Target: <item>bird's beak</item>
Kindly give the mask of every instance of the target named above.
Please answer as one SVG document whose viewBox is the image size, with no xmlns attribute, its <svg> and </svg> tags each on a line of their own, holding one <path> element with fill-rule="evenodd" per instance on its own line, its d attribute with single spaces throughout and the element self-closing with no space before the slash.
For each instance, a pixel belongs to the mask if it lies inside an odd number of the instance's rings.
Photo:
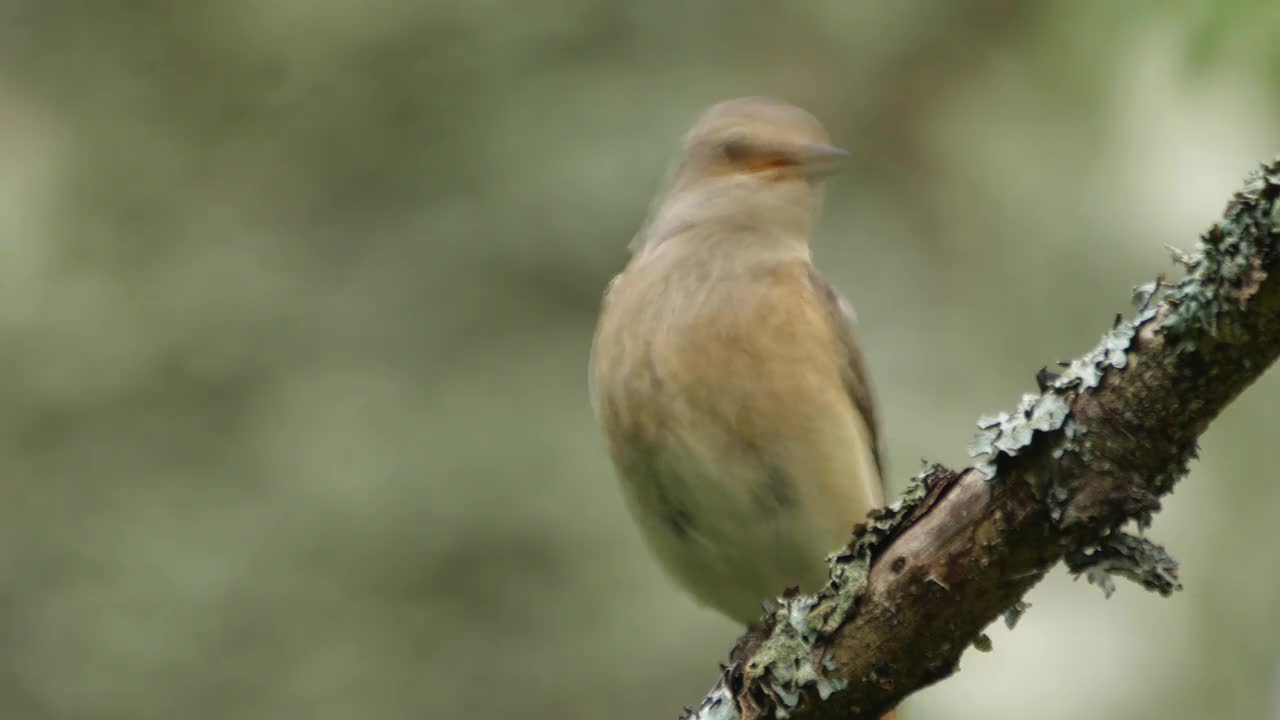
<svg viewBox="0 0 1280 720">
<path fill-rule="evenodd" d="M 848 156 L 849 152 L 842 148 L 830 144 L 816 143 L 803 145 L 798 154 L 801 160 L 801 164 L 807 174 L 815 176 L 824 176 L 834 173 Z"/>
</svg>

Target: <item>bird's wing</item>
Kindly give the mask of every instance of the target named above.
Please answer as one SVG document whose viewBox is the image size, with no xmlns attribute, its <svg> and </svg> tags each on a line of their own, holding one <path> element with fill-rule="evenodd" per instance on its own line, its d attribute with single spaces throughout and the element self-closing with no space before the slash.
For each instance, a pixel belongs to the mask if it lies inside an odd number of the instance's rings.
<svg viewBox="0 0 1280 720">
<path fill-rule="evenodd" d="M 872 453 L 883 484 L 885 475 L 879 438 L 879 421 L 864 359 L 856 339 L 856 315 L 850 303 L 811 267 L 809 271 L 809 279 L 819 300 L 824 306 L 833 328 L 844 352 L 843 382 L 853 404 L 862 417 L 868 432 Z"/>
</svg>

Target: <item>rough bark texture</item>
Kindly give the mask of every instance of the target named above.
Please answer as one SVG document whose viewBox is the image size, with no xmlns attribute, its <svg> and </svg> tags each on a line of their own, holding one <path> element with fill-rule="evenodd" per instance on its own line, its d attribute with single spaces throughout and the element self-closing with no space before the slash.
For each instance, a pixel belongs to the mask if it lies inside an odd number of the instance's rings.
<svg viewBox="0 0 1280 720">
<path fill-rule="evenodd" d="M 982 630 L 1005 611 L 1017 616 L 1019 599 L 1065 556 L 1071 568 L 1105 584 L 1109 573 L 1124 575 L 1165 594 L 1176 587 L 1176 566 L 1158 547 L 1120 531 L 1130 520 L 1145 525 L 1195 455 L 1197 439 L 1211 421 L 1280 355 L 1280 238 L 1274 226 L 1280 217 L 1280 160 L 1264 166 L 1230 202 L 1223 220 L 1203 236 L 1197 254 L 1180 258 L 1189 274 L 1172 287 L 1159 281 L 1139 290 L 1141 306 L 1135 320 L 1117 323 L 1093 352 L 1073 362 L 1060 376 L 1041 373 L 1041 394 L 1025 396 L 1015 411 L 979 421 L 982 430 L 973 448 L 984 461 L 958 474 L 937 466 L 915 479 L 902 500 L 870 521 L 844 552 L 831 557 L 832 583 L 818 595 L 785 597 L 756 630 L 741 640 L 715 687 L 689 716 L 710 719 L 781 717 L 834 719 L 877 718 L 908 695 L 953 673 L 964 650 L 983 639 Z"/>
</svg>

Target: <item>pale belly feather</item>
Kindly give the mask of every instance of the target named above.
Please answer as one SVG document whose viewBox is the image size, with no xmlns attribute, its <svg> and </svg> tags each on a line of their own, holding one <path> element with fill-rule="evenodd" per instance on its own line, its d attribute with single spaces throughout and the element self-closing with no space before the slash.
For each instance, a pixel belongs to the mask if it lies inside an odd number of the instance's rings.
<svg viewBox="0 0 1280 720">
<path fill-rule="evenodd" d="M 811 592 L 826 579 L 824 556 L 846 542 L 855 523 L 882 500 L 866 433 L 842 387 L 836 366 L 814 360 L 830 354 L 830 336 L 817 313 L 780 312 L 769 296 L 754 287 L 751 302 L 736 302 L 733 326 L 707 330 L 695 315 L 653 337 L 631 337 L 631 355 L 645 360 L 621 365 L 597 389 L 601 415 L 609 431 L 611 452 L 620 472 L 628 505 L 653 551 L 672 576 L 703 602 L 748 625 L 760 617 L 760 604 L 794 585 Z"/>
</svg>

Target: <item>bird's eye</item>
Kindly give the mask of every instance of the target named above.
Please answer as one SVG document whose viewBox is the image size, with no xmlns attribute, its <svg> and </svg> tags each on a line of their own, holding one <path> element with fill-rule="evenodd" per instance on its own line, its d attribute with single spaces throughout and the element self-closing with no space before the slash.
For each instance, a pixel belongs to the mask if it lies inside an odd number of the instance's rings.
<svg viewBox="0 0 1280 720">
<path fill-rule="evenodd" d="M 743 138 L 730 138 L 720 144 L 720 151 L 733 169 L 738 172 L 754 173 L 790 167 L 797 164 L 796 160 L 785 152 L 768 147 L 762 147 Z"/>
<path fill-rule="evenodd" d="M 744 162 L 752 155 L 752 148 L 749 142 L 741 138 L 731 138 L 721 143 L 721 151 L 726 159 L 732 163 L 739 163 Z"/>
</svg>

